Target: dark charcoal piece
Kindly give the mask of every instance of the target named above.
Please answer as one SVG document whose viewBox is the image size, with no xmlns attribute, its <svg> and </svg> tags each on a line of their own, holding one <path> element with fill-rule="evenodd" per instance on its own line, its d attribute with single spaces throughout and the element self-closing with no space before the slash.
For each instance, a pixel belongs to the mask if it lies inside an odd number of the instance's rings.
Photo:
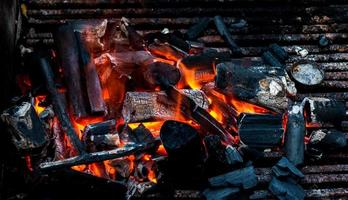
<svg viewBox="0 0 348 200">
<path fill-rule="evenodd" d="M 57 45 L 58 55 L 60 59 L 64 74 L 64 76 L 67 86 L 69 99 L 73 109 L 75 117 L 82 117 L 87 115 L 86 110 L 83 92 L 81 84 L 80 70 L 79 63 L 79 50 L 77 44 L 76 38 L 71 25 L 67 24 L 60 26 L 54 35 L 55 44 Z"/>
<path fill-rule="evenodd" d="M 291 163 L 290 163 L 288 159 L 284 157 L 282 157 L 278 162 L 277 164 L 272 167 L 272 171 L 275 177 L 279 178 L 284 177 L 291 177 L 296 179 L 300 178 L 304 178 L 304 177 L 303 173 L 299 170 Z"/>
<path fill-rule="evenodd" d="M 183 165 L 187 165 L 201 163 L 203 158 L 203 148 L 202 143 L 200 137 L 198 133 L 194 128 L 189 125 L 184 123 L 171 120 L 167 120 L 162 126 L 160 132 L 160 137 L 165 149 L 168 154 L 169 159 L 179 163 L 182 162 L 188 161 L 191 163 L 180 163 Z"/>
<path fill-rule="evenodd" d="M 283 63 L 282 65 L 281 62 L 269 51 L 265 51 L 262 55 L 262 59 L 263 59 L 265 63 L 275 67 L 283 67 Z"/>
<path fill-rule="evenodd" d="M 238 195 L 237 195 L 240 191 L 240 189 L 236 187 L 227 187 L 227 188 L 209 189 L 204 190 L 203 193 L 204 197 L 208 200 L 228 200 L 233 199 L 238 197 Z"/>
<path fill-rule="evenodd" d="M 290 111 L 289 110 L 287 125 L 287 131 L 285 135 L 285 152 L 286 156 L 290 162 L 291 162 L 296 166 L 302 164 L 304 160 L 304 138 L 306 130 L 305 127 L 305 120 L 303 115 L 302 108 L 299 103 L 295 103 L 292 107 Z"/>
<path fill-rule="evenodd" d="M 238 56 L 242 56 L 242 52 L 241 48 L 237 45 L 232 37 L 231 33 L 230 32 L 227 28 L 221 16 L 215 16 L 214 19 L 215 24 L 217 29 L 219 33 L 224 39 L 226 43 L 228 43 L 229 46 L 232 51 L 233 55 Z"/>
<path fill-rule="evenodd" d="M 208 26 L 211 20 L 210 18 L 206 17 L 199 19 L 199 22 L 190 27 L 185 34 L 185 38 L 189 40 L 192 40 L 197 38 Z"/>
<path fill-rule="evenodd" d="M 281 180 L 276 179 L 278 178 L 273 178 L 269 186 L 269 191 L 279 199 L 282 200 L 291 200 L 289 199 L 296 200 L 303 200 L 305 196 L 305 193 L 302 187 L 291 179 Z"/>
<path fill-rule="evenodd" d="M 150 87 L 155 87 L 161 84 L 158 81 L 158 77 L 163 77 L 167 80 L 169 84 L 173 84 L 174 85 L 178 83 L 181 77 L 180 70 L 176 67 L 172 65 L 166 64 L 168 63 L 158 62 L 154 62 L 144 67 L 143 68 L 143 76 L 144 80 L 148 83 Z"/>
<path fill-rule="evenodd" d="M 133 130 L 132 135 L 137 143 L 146 143 L 153 142 L 155 139 L 150 130 L 146 128 L 143 124 L 140 124 L 137 128 Z"/>
<path fill-rule="evenodd" d="M 309 147 L 319 148 L 323 150 L 333 150 L 337 149 L 344 148 L 347 144 L 346 134 L 340 131 L 336 130 L 317 130 L 313 131 L 310 137 L 310 140 Z"/>
<path fill-rule="evenodd" d="M 330 122 L 334 124 L 340 124 L 340 122 L 344 120 L 346 115 L 346 109 L 345 102 L 343 101 L 339 101 L 332 99 L 321 98 L 317 99 L 313 98 L 309 98 L 308 103 L 309 101 L 310 107 L 310 118 L 311 122 L 320 122 L 324 123 L 326 122 Z"/>
<path fill-rule="evenodd" d="M 83 133 L 83 137 L 87 137 L 93 135 L 102 135 L 114 132 L 116 128 L 116 122 L 113 118 L 112 120 L 109 120 L 92 124 L 87 125 L 84 130 Z"/>
<path fill-rule="evenodd" d="M 237 164 L 243 163 L 243 159 L 237 149 L 233 147 L 230 145 L 229 144 L 226 148 L 226 155 L 228 163 L 228 164 L 232 165 L 236 165 Z"/>
<path fill-rule="evenodd" d="M 261 151 L 259 151 L 246 145 L 245 145 L 238 147 L 238 150 L 241 154 L 244 160 L 248 160 L 255 161 L 263 157 L 264 157 L 264 153 Z"/>
<path fill-rule="evenodd" d="M 229 170 L 229 165 L 226 156 L 225 146 L 222 144 L 221 139 L 219 136 L 215 135 L 209 135 L 204 138 L 204 141 L 208 156 L 206 163 L 206 165 L 208 172 L 214 176 L 222 172 L 225 172 Z"/>
<path fill-rule="evenodd" d="M 104 114 L 106 110 L 106 106 L 102 95 L 102 90 L 100 82 L 94 61 L 90 53 L 89 52 L 85 42 L 83 40 L 80 34 L 81 33 L 76 32 L 75 31 L 79 49 L 80 61 L 80 62 L 84 71 L 85 84 L 86 86 L 87 94 L 89 103 L 89 107 L 92 114 Z"/>
<path fill-rule="evenodd" d="M 277 44 L 271 44 L 269 47 L 269 49 L 276 58 L 278 58 L 279 61 L 283 63 L 287 60 L 289 56 L 287 52 L 281 47 Z"/>
<path fill-rule="evenodd" d="M 45 145 L 47 144 L 48 140 L 47 136 L 44 129 L 43 125 L 36 112 L 31 104 L 27 102 L 24 102 L 19 105 L 17 105 L 6 110 L 1 114 L 1 118 L 3 122 L 7 125 L 7 130 L 10 134 L 11 139 L 14 145 L 20 153 L 26 153 L 30 151 L 38 150 L 42 150 Z"/>
<path fill-rule="evenodd" d="M 264 114 L 259 115 L 255 114 L 242 113 L 240 116 L 238 132 L 240 137 L 241 141 L 247 145 L 254 148 L 269 148 L 274 147 L 280 145 L 284 133 L 284 129 L 282 126 L 282 115 Z"/>
<path fill-rule="evenodd" d="M 130 26 L 127 19 L 126 18 L 122 18 L 121 20 L 122 24 L 121 25 L 121 29 L 127 36 L 130 44 L 133 50 L 139 51 L 140 50 L 144 50 L 145 43 L 143 39 L 132 26 Z"/>
<path fill-rule="evenodd" d="M 211 187 L 228 187 L 230 186 L 235 187 L 239 187 L 245 189 L 249 189 L 255 187 L 257 184 L 257 178 L 253 166 L 249 166 L 244 168 L 233 171 L 228 173 L 213 177 L 208 180 Z"/>
</svg>

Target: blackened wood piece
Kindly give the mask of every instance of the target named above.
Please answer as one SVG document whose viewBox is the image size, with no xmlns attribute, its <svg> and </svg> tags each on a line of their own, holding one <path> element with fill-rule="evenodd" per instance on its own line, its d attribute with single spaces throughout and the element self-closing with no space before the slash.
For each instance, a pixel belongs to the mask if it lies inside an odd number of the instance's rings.
<svg viewBox="0 0 348 200">
<path fill-rule="evenodd" d="M 55 43 L 57 47 L 58 53 L 64 73 L 64 77 L 66 82 L 69 96 L 70 103 L 73 109 L 74 116 L 78 118 L 81 117 L 86 116 L 86 111 L 85 102 L 83 97 L 83 93 L 81 85 L 80 69 L 79 64 L 79 57 L 77 43 L 73 30 L 72 26 L 68 24 L 64 24 L 58 28 L 54 35 Z"/>
<path fill-rule="evenodd" d="M 168 120 L 162 126 L 160 130 L 160 136 L 161 140 L 170 160 L 174 161 L 179 164 L 184 165 L 195 165 L 203 161 L 203 147 L 202 142 L 198 133 L 193 127 L 187 124 L 178 121 Z M 191 163 L 187 163 L 188 160 Z"/>
<path fill-rule="evenodd" d="M 208 179 L 209 183 L 211 187 L 228 187 L 230 186 L 235 187 L 239 187 L 245 189 L 250 189 L 256 186 L 258 181 L 256 176 L 255 171 L 253 166 L 250 166 L 243 168 L 224 174 L 214 177 Z"/>
<path fill-rule="evenodd" d="M 184 57 L 177 51 L 172 48 L 169 44 L 151 44 L 148 46 L 148 50 L 154 55 L 162 57 L 168 60 L 174 61 L 176 62 Z"/>
<path fill-rule="evenodd" d="M 274 176 L 278 178 L 285 177 L 291 177 L 295 179 L 303 178 L 304 177 L 303 173 L 292 164 L 286 157 L 282 157 L 278 162 L 277 164 L 272 167 L 272 171 Z"/>
<path fill-rule="evenodd" d="M 197 38 L 208 26 L 211 21 L 211 19 L 207 17 L 203 17 L 197 23 L 193 25 L 189 28 L 188 29 L 185 34 L 185 38 L 189 40 L 192 40 Z"/>
<path fill-rule="evenodd" d="M 269 51 L 265 51 L 262 55 L 262 59 L 263 59 L 265 63 L 275 67 L 281 67 L 283 66 L 279 60 Z"/>
<path fill-rule="evenodd" d="M 180 72 L 178 68 L 172 65 L 162 62 L 151 62 L 153 63 L 147 65 L 142 68 L 143 70 L 143 77 L 146 82 L 151 86 L 149 87 L 155 87 L 160 84 L 158 81 L 158 76 L 160 76 L 166 78 L 169 83 L 174 85 L 178 83 L 181 77 L 181 76 Z"/>
<path fill-rule="evenodd" d="M 94 60 L 88 50 L 88 49 L 79 32 L 75 32 L 75 33 L 77 40 L 79 49 L 79 53 L 80 63 L 82 64 L 82 68 L 84 71 L 85 81 L 87 93 L 89 104 L 90 110 L 92 114 L 101 114 L 105 113 L 105 109 L 106 109 L 104 100 L 102 96 L 102 91 L 100 82 L 95 65 Z"/>
<path fill-rule="evenodd" d="M 109 160 L 126 156 L 133 155 L 131 154 L 143 153 L 147 151 L 152 149 L 157 146 L 158 147 L 160 141 L 156 140 L 155 142 L 146 144 L 139 144 L 135 145 L 125 146 L 111 150 L 90 153 L 86 153 L 78 156 L 68 158 L 64 160 L 60 160 L 58 161 L 41 163 L 39 167 L 42 171 L 56 170 L 59 169 L 67 168 L 78 165 L 89 164 L 97 162 L 101 162 L 107 160 Z"/>
<path fill-rule="evenodd" d="M 83 132 L 83 135 L 84 137 L 94 135 L 101 135 L 110 133 L 114 131 L 115 131 L 116 127 L 116 122 L 114 119 L 110 119 L 112 120 L 109 120 L 101 122 L 90 124 L 86 126 Z"/>
<path fill-rule="evenodd" d="M 277 59 L 283 63 L 287 60 L 289 56 L 287 52 L 281 47 L 278 44 L 274 43 L 269 46 L 269 51 L 272 52 L 272 53 Z"/>
<path fill-rule="evenodd" d="M 289 111 L 287 125 L 287 130 L 285 136 L 284 144 L 284 148 L 286 156 L 290 162 L 291 162 L 296 166 L 302 164 L 304 161 L 304 138 L 306 130 L 305 127 L 305 121 L 302 110 L 301 106 L 297 103 L 295 103 Z"/>
<path fill-rule="evenodd" d="M 47 135 L 46 134 L 42 123 L 32 105 L 28 102 L 24 102 L 20 104 L 12 107 L 6 110 L 1 114 L 1 118 L 3 122 L 7 125 L 7 130 L 9 131 L 11 139 L 14 145 L 20 153 L 24 153 L 35 150 L 41 150 L 48 141 Z"/>
<path fill-rule="evenodd" d="M 226 154 L 226 156 L 228 164 L 233 165 L 231 166 L 243 163 L 243 159 L 240 154 L 236 148 L 230 145 L 228 145 L 225 150 Z"/>
<path fill-rule="evenodd" d="M 155 139 L 150 130 L 146 128 L 143 124 L 140 124 L 137 128 L 132 131 L 132 135 L 137 143 L 149 143 L 154 141 Z"/>
<path fill-rule="evenodd" d="M 43 77 L 44 77 L 46 83 L 46 87 L 49 93 L 51 98 L 54 111 L 59 120 L 60 124 L 61 124 L 62 128 L 69 138 L 71 143 L 78 153 L 84 153 L 84 146 L 80 140 L 79 139 L 72 125 L 68 114 L 66 110 L 65 105 L 57 91 L 54 80 L 54 76 L 51 67 L 47 58 L 43 57 L 39 58 L 39 63 Z"/>
<path fill-rule="evenodd" d="M 321 100 L 317 101 L 314 100 L 312 106 L 312 112 L 318 122 L 330 122 L 336 124 L 338 124 L 345 119 L 346 115 L 346 109 L 345 102 L 343 101 L 338 101 L 334 99 L 328 99 L 330 100 L 319 101 Z"/>
<path fill-rule="evenodd" d="M 125 33 L 128 38 L 129 41 L 132 48 L 132 49 L 137 51 L 140 50 L 144 50 L 145 43 L 144 42 L 143 38 L 129 23 L 128 19 L 124 18 L 122 18 L 121 21 L 121 30 Z"/>
<path fill-rule="evenodd" d="M 317 148 L 315 147 L 325 150 L 333 150 L 337 149 L 344 148 L 347 144 L 346 134 L 340 131 L 336 130 L 317 130 L 313 131 L 310 137 L 309 145 L 308 146 L 312 148 Z"/>
<path fill-rule="evenodd" d="M 256 114 L 242 113 L 240 116 L 238 132 L 240 137 L 241 141 L 247 145 L 254 148 L 269 148 L 274 147 L 281 144 L 281 141 L 284 133 L 284 129 L 282 126 L 282 115 L 264 114 Z"/>
<path fill-rule="evenodd" d="M 226 156 L 225 146 L 222 144 L 221 139 L 219 136 L 215 135 L 209 135 L 204 138 L 204 143 L 207 151 L 208 157 L 206 163 L 207 171 L 208 173 L 213 175 L 214 176 L 219 174 L 222 172 L 227 172 L 227 170 L 229 170 L 228 162 Z"/>
<path fill-rule="evenodd" d="M 209 188 L 203 191 L 203 193 L 204 197 L 208 200 L 227 200 L 234 199 L 238 197 L 238 192 L 239 194 L 240 190 L 238 187 L 228 187 L 224 188 L 212 189 Z"/>
<path fill-rule="evenodd" d="M 238 45 L 236 44 L 224 22 L 221 16 L 215 16 L 214 19 L 215 24 L 217 29 L 219 33 L 224 39 L 225 42 L 228 43 L 229 46 L 232 51 L 232 53 L 236 56 L 240 56 L 242 55 L 242 51 Z"/>
<path fill-rule="evenodd" d="M 248 160 L 255 161 L 259 159 L 264 157 L 264 153 L 263 152 L 258 150 L 254 148 L 252 148 L 246 145 L 243 145 L 239 147 L 238 150 L 241 154 L 241 156 L 242 156 L 244 160 Z"/>
</svg>

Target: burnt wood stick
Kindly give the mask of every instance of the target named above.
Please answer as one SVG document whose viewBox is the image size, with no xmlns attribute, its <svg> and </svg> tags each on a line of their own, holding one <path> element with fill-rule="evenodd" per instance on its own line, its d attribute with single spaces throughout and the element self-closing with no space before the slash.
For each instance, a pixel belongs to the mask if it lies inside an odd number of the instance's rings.
<svg viewBox="0 0 348 200">
<path fill-rule="evenodd" d="M 208 26 L 211 20 L 210 18 L 206 17 L 205 17 L 201 19 L 200 18 L 199 22 L 193 25 L 189 28 L 185 34 L 186 39 L 192 40 L 193 39 L 197 38 Z"/>
<path fill-rule="evenodd" d="M 306 130 L 305 127 L 305 120 L 303 115 L 303 111 L 300 109 L 304 109 L 297 103 L 295 103 L 291 108 L 289 111 L 287 123 L 287 130 L 285 136 L 284 142 L 285 152 L 286 156 L 291 163 L 292 161 L 292 164 L 297 165 L 303 164 L 304 160 L 304 138 Z"/>
<path fill-rule="evenodd" d="M 80 62 L 82 65 L 82 69 L 84 70 L 85 80 L 86 87 L 89 104 L 90 110 L 93 114 L 101 114 L 105 113 L 106 106 L 104 100 L 102 96 L 102 90 L 100 82 L 94 61 L 88 49 L 79 32 L 75 32 L 79 48 Z"/>
<path fill-rule="evenodd" d="M 180 109 L 182 114 L 192 119 L 202 126 L 201 127 L 211 134 L 215 134 L 219 135 L 223 140 L 229 144 L 233 144 L 235 142 L 233 136 L 229 132 L 225 130 L 219 122 L 214 118 L 205 110 L 197 105 L 192 99 L 178 90 L 175 86 L 171 85 L 162 77 L 158 77 L 161 83 L 161 87 L 165 90 L 168 96 L 174 101 L 180 105 Z"/>
<path fill-rule="evenodd" d="M 51 98 L 54 111 L 60 123 L 62 128 L 68 137 L 73 146 L 79 154 L 84 154 L 85 152 L 83 143 L 79 140 L 78 136 L 73 127 L 71 123 L 70 118 L 66 110 L 65 105 L 62 101 L 60 96 L 55 85 L 54 79 L 54 75 L 48 60 L 49 59 L 41 57 L 39 60 L 41 71 L 46 83 L 46 87 L 49 93 Z"/>
<path fill-rule="evenodd" d="M 232 37 L 232 36 L 224 23 L 224 22 L 221 16 L 215 16 L 214 19 L 215 24 L 217 29 L 219 33 L 224 39 L 225 42 L 228 43 L 229 46 L 232 51 L 233 54 L 237 56 L 241 56 L 242 55 L 242 51 L 238 45 L 237 45 Z"/>
<path fill-rule="evenodd" d="M 140 144 L 128 146 L 126 146 L 119 148 L 107 151 L 103 151 L 83 154 L 78 156 L 68 158 L 64 160 L 62 160 L 50 162 L 41 163 L 39 167 L 40 170 L 44 171 L 48 171 L 60 169 L 67 168 L 78 165 L 95 163 L 96 162 L 100 162 L 117 158 L 121 158 L 122 157 L 127 156 L 138 153 L 142 153 L 148 150 L 152 149 L 156 146 L 158 146 L 160 141 L 157 140 L 152 143 L 144 144 Z"/>
<path fill-rule="evenodd" d="M 81 85 L 80 69 L 79 64 L 79 57 L 77 43 L 73 30 L 72 25 L 66 24 L 59 27 L 57 31 L 54 35 L 55 43 L 57 47 L 58 51 L 58 55 L 60 59 L 62 66 L 65 80 L 67 84 L 68 94 L 71 106 L 73 107 L 74 116 L 78 118 L 86 116 L 85 102 L 83 97 L 83 93 Z"/>
</svg>

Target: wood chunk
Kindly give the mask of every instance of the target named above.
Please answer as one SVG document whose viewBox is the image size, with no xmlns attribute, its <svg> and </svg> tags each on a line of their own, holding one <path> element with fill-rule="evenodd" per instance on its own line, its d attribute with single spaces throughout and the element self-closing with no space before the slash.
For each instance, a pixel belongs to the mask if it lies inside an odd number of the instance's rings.
<svg viewBox="0 0 348 200">
<path fill-rule="evenodd" d="M 176 105 L 170 100 L 164 92 L 127 92 L 126 95 L 123 107 L 122 114 L 125 120 L 129 122 L 136 122 L 148 120 L 169 119 L 174 119 L 177 113 L 176 109 Z M 202 107 L 203 109 L 207 109 L 209 103 L 207 98 L 203 92 L 199 90 L 193 90 L 183 89 L 182 92 L 186 94 L 196 102 L 198 106 Z"/>
<path fill-rule="evenodd" d="M 245 189 L 250 189 L 256 186 L 258 181 L 256 176 L 255 171 L 253 166 L 250 166 L 240 169 L 224 174 L 214 177 L 208 179 L 209 183 L 211 187 L 228 187 L 230 186 L 235 187 L 239 187 Z"/>
<path fill-rule="evenodd" d="M 284 128 L 282 126 L 283 121 L 282 120 L 282 115 L 264 114 L 253 114 L 243 113 L 240 115 L 239 122 L 238 131 L 241 141 L 245 144 L 253 148 L 260 148 L 262 149 L 275 147 L 280 145 L 281 143 L 284 132 Z"/>
<path fill-rule="evenodd" d="M 84 72 L 85 85 L 86 87 L 88 100 L 89 104 L 89 108 L 92 114 L 104 114 L 106 110 L 105 103 L 102 95 L 102 91 L 100 82 L 94 61 L 86 45 L 85 41 L 83 41 L 81 34 L 77 32 L 75 32 L 76 37 L 77 39 L 79 50 L 79 56 L 81 65 Z"/>
<path fill-rule="evenodd" d="M 64 74 L 65 81 L 67 85 L 69 100 L 70 104 L 72 107 L 74 112 L 74 116 L 78 118 L 86 116 L 87 112 L 86 113 L 85 101 L 83 97 L 84 96 L 81 84 L 81 80 L 79 62 L 79 52 L 76 39 L 73 30 L 72 25 L 66 24 L 59 27 L 57 31 L 54 35 L 55 39 L 55 43 L 58 51 L 58 55 L 60 59 Z"/>
<path fill-rule="evenodd" d="M 248 68 L 237 65 L 232 62 L 227 62 L 225 63 L 221 63 L 217 65 L 216 86 L 221 89 L 222 93 L 228 96 L 240 99 L 241 100 L 248 101 L 275 111 L 280 113 L 284 112 L 287 108 L 288 100 L 286 96 L 288 88 L 288 83 L 282 69 L 275 70 L 278 72 L 277 75 L 271 75 L 262 71 L 258 70 L 257 68 L 251 67 Z"/>
<path fill-rule="evenodd" d="M 12 142 L 16 148 L 20 153 L 25 153 L 37 150 L 41 151 L 48 142 L 48 138 L 45 132 L 43 125 L 36 112 L 32 105 L 28 102 L 24 102 L 20 104 L 12 107 L 4 111 L 1 115 L 1 119 L 7 125 L 7 130 L 10 134 Z"/>
<path fill-rule="evenodd" d="M 287 123 L 287 130 L 285 136 L 284 144 L 284 148 L 286 156 L 290 162 L 291 162 L 296 166 L 302 164 L 304 161 L 304 138 L 306 131 L 305 124 L 305 120 L 303 114 L 302 105 L 301 107 L 299 103 L 295 103 L 290 109 L 289 111 Z"/>
</svg>

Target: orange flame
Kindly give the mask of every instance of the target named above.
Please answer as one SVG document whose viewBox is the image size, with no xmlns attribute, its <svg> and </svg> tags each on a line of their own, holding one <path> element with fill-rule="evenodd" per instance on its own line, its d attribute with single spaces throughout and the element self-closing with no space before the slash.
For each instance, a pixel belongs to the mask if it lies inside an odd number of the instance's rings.
<svg viewBox="0 0 348 200">
<path fill-rule="evenodd" d="M 254 104 L 243 101 L 241 101 L 235 98 L 232 98 L 230 102 L 236 109 L 238 113 L 238 114 L 243 113 L 270 113 L 270 111 L 262 107 L 258 106 Z"/>
<path fill-rule="evenodd" d="M 215 76 L 213 68 L 212 66 L 212 69 L 203 69 L 203 70 L 199 67 L 193 67 L 189 69 L 186 65 L 179 61 L 178 64 L 178 66 L 181 72 L 183 79 L 179 84 L 178 87 L 181 88 L 185 87 L 185 85 L 187 85 L 192 89 L 200 89 L 203 85 L 203 84 L 214 80 Z"/>
<path fill-rule="evenodd" d="M 40 115 L 40 113 L 42 113 L 45 109 L 45 107 L 39 105 L 41 102 L 45 100 L 46 96 L 36 96 L 34 99 L 34 108 L 37 114 Z"/>
</svg>

